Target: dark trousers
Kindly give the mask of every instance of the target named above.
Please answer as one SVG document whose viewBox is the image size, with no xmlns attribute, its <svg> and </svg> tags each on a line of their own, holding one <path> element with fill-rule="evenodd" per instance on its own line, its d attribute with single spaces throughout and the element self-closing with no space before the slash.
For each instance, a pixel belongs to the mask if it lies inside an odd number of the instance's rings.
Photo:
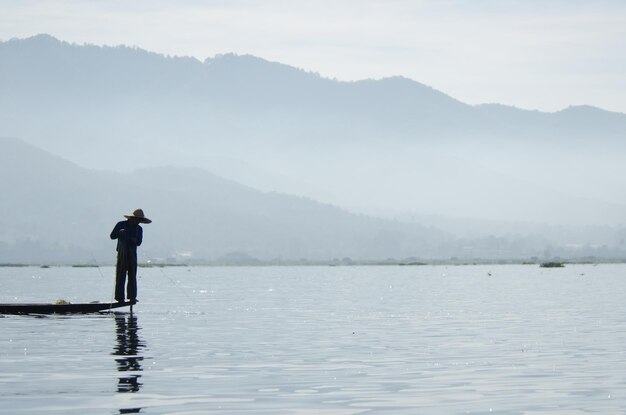
<svg viewBox="0 0 626 415">
<path fill-rule="evenodd" d="M 122 249 L 118 252 L 116 268 L 116 276 L 115 299 L 118 301 L 124 301 L 124 290 L 126 283 L 126 276 L 128 276 L 128 283 L 126 288 L 127 298 L 131 301 L 135 301 L 137 296 L 137 283 L 136 279 L 137 269 L 137 256 L 136 251 Z"/>
</svg>

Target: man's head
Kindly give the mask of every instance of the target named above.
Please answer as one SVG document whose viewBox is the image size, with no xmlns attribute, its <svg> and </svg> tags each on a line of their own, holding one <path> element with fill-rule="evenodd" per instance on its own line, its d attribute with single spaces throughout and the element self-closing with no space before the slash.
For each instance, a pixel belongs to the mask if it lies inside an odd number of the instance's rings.
<svg viewBox="0 0 626 415">
<path fill-rule="evenodd" d="M 139 218 L 133 217 L 129 217 L 127 220 L 130 224 L 135 225 L 139 224 L 140 222 Z"/>
</svg>

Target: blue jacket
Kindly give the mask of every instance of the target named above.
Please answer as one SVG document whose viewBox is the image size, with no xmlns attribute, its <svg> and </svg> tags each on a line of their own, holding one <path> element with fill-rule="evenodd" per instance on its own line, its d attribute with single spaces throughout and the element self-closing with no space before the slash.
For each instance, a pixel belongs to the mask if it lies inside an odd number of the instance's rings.
<svg viewBox="0 0 626 415">
<path fill-rule="evenodd" d="M 136 252 L 136 247 L 141 245 L 143 236 L 143 231 L 141 226 L 131 224 L 126 220 L 117 223 L 113 229 L 110 236 L 111 239 L 117 239 L 118 241 L 116 250 L 118 251 L 123 250 Z M 120 236 L 120 230 L 124 229 L 126 231 Z"/>
</svg>

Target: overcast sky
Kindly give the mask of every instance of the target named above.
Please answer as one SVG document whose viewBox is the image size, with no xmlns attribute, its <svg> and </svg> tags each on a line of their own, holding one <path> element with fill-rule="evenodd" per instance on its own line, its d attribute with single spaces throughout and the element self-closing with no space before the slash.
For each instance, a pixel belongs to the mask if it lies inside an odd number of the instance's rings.
<svg viewBox="0 0 626 415">
<path fill-rule="evenodd" d="M 115 45 L 124 44 L 172 55 L 192 55 L 201 60 L 222 53 L 250 54 L 317 72 L 327 77 L 349 80 L 401 75 L 429 85 L 467 103 L 497 102 L 523 108 L 553 111 L 572 105 L 587 104 L 626 113 L 626 0 L 388 0 L 289 0 L 182 0 L 174 1 L 152 0 L 56 0 L 0 0 L 0 40 L 46 33 L 70 42 Z"/>
</svg>

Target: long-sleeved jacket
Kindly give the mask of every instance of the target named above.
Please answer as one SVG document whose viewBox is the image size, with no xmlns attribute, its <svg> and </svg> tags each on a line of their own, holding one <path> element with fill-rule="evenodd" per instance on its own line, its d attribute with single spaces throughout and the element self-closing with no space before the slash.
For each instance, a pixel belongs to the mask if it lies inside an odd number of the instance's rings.
<svg viewBox="0 0 626 415">
<path fill-rule="evenodd" d="M 116 224 L 111 233 L 110 238 L 118 240 L 117 247 L 117 252 L 123 250 L 136 252 L 136 247 L 141 245 L 143 236 L 143 231 L 141 226 L 132 224 L 127 221 L 121 221 Z M 126 230 L 121 235 L 120 232 L 122 229 Z"/>
</svg>

